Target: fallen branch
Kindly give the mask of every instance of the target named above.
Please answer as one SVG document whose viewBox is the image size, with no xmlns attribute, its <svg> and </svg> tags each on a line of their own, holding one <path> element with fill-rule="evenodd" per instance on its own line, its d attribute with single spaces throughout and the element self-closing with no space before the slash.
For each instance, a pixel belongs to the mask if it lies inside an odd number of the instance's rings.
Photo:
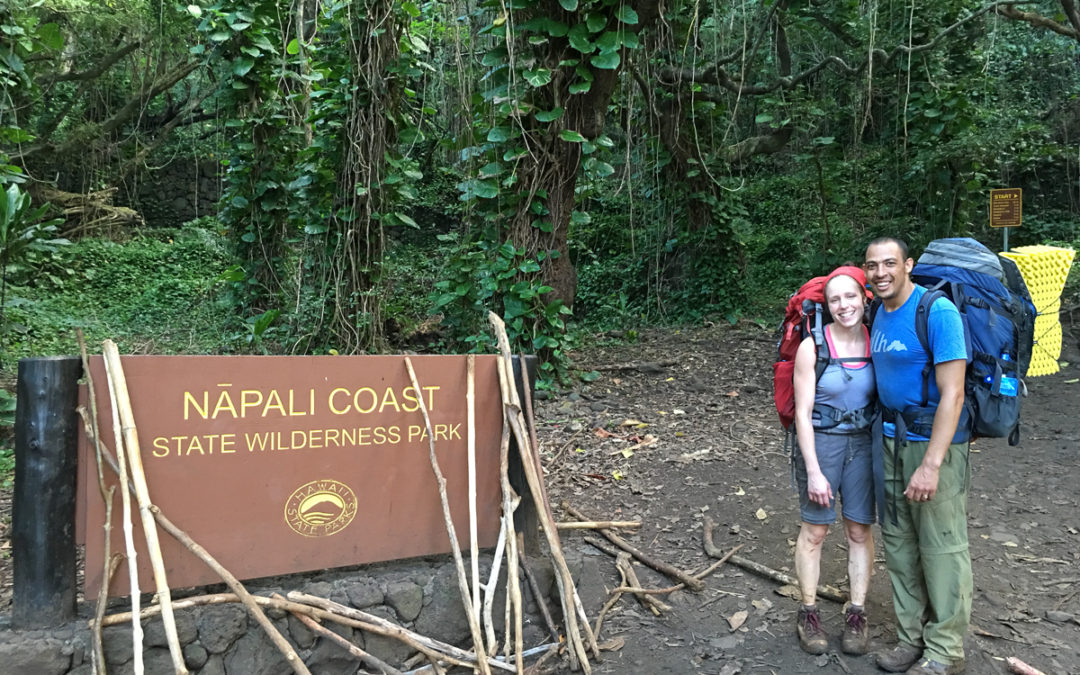
<svg viewBox="0 0 1080 675">
<path fill-rule="evenodd" d="M 473 606 L 472 597 L 450 509 L 445 479 L 441 471 L 435 451 L 434 432 L 426 405 L 419 393 L 423 391 L 419 384 L 410 358 L 406 356 L 404 361 L 412 386 L 418 395 L 419 405 L 427 430 L 429 445 L 429 460 L 437 482 L 446 527 L 457 572 L 459 588 L 463 605 L 468 616 L 469 625 L 478 659 L 479 669 L 482 675 L 491 675 L 486 660 L 486 653 L 478 619 L 478 609 Z"/>
<path fill-rule="evenodd" d="M 321 616 L 382 635 L 399 639 L 418 651 L 423 651 L 454 664 L 470 668 L 478 667 L 477 655 L 449 644 L 416 633 L 375 615 L 351 608 L 332 601 L 296 591 L 286 594 L 291 604 L 302 603 L 324 611 L 317 618 Z M 496 657 L 486 657 L 486 665 L 510 672 L 516 672 L 514 667 L 501 661 Z M 338 621 L 345 618 L 349 621 Z"/>
<path fill-rule="evenodd" d="M 616 590 L 611 593 L 611 596 L 599 613 L 596 622 L 593 632 L 598 636 L 601 634 L 601 629 L 603 621 L 607 614 L 614 605 L 624 594 L 620 591 Z M 624 586 L 628 583 L 624 567 L 619 564 L 619 559 L 625 559 L 629 562 L 629 554 L 616 550 L 608 551 L 616 557 L 616 569 L 620 573 L 621 579 L 620 587 Z"/>
<path fill-rule="evenodd" d="M 616 535 L 603 529 L 597 531 L 613 544 L 626 551 L 643 563 L 655 570 L 685 584 L 687 588 L 696 592 L 702 591 L 705 587 L 704 583 L 685 572 L 676 568 L 669 564 L 654 559 Z M 584 521 L 590 520 L 564 500 L 561 505 L 568 513 L 579 520 Z"/>
<path fill-rule="evenodd" d="M 739 550 L 745 545 L 739 544 L 711 565 L 702 571 L 693 575 L 696 578 L 702 580 L 729 560 Z M 682 583 L 677 585 L 660 589 L 615 589 L 640 593 L 655 594 L 667 594 L 686 588 Z"/>
<path fill-rule="evenodd" d="M 667 360 L 656 362 L 631 362 L 616 364 L 609 364 L 593 366 L 591 370 L 603 372 L 605 371 L 637 370 L 644 373 L 656 373 L 660 372 L 667 367 L 678 365 L 680 361 L 674 360 Z"/>
<path fill-rule="evenodd" d="M 655 616 L 659 616 L 663 612 L 670 612 L 672 608 L 670 606 L 649 594 L 639 593 L 643 588 L 639 579 L 628 556 L 619 556 L 616 560 L 616 566 L 623 566 L 622 572 L 627 580 L 627 585 L 618 589 L 620 591 L 633 593 L 641 605 L 652 612 Z"/>
<path fill-rule="evenodd" d="M 1046 675 L 1041 671 L 1034 668 L 1018 658 L 1010 656 L 1006 658 L 1006 662 L 1009 668 L 1010 672 L 1016 675 Z"/>
<path fill-rule="evenodd" d="M 715 558 L 725 558 L 728 562 L 746 570 L 764 576 L 780 583 L 798 587 L 798 580 L 794 577 L 738 555 L 732 555 L 733 551 L 726 554 L 714 545 L 712 538 L 712 534 L 715 524 L 709 516 L 705 516 L 703 522 L 703 540 L 706 553 Z M 842 604 L 847 602 L 848 598 L 844 593 L 834 586 L 822 584 L 817 587 L 817 595 Z"/>
<path fill-rule="evenodd" d="M 294 611 L 290 613 L 312 631 L 337 643 L 367 666 L 388 675 L 402 675 L 402 672 L 360 648 L 344 637 L 328 629 L 306 614 Z M 284 600 L 279 595 L 275 594 L 272 598 Z"/>
<path fill-rule="evenodd" d="M 103 342 L 103 355 L 110 388 L 122 425 L 121 430 L 139 511 L 148 553 L 150 557 L 155 582 L 158 601 L 162 608 L 161 616 L 174 669 L 177 675 L 188 674 L 179 640 L 174 616 L 171 605 L 171 595 L 158 537 L 157 527 L 150 511 L 152 505 L 141 457 L 141 451 L 124 372 L 117 346 L 111 339 Z"/>
<path fill-rule="evenodd" d="M 578 521 L 576 522 L 560 522 L 556 523 L 556 527 L 561 530 L 590 529 L 615 528 L 633 528 L 640 527 L 641 521 Z"/>
</svg>

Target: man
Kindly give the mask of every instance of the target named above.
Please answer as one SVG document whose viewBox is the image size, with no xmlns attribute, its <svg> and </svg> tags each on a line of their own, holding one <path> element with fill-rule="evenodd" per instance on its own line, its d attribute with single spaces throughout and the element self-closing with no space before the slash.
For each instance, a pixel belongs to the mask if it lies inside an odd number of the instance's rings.
<svg viewBox="0 0 1080 675">
<path fill-rule="evenodd" d="M 890 651 L 877 653 L 877 665 L 884 670 L 919 675 L 944 675 L 964 671 L 963 638 L 970 621 L 972 577 L 967 535 L 966 502 L 969 477 L 967 416 L 964 410 L 964 378 L 968 357 L 961 318 L 956 306 L 944 297 L 933 302 L 928 313 L 929 354 L 924 351 L 916 334 L 916 311 L 926 289 L 913 283 L 909 276 L 914 264 L 903 241 L 888 237 L 873 240 L 866 250 L 864 267 L 874 292 L 882 302 L 871 327 L 871 352 L 883 418 L 885 510 L 880 519 L 900 643 Z M 924 383 L 923 370 L 928 364 L 927 406 L 921 408 Z"/>
</svg>

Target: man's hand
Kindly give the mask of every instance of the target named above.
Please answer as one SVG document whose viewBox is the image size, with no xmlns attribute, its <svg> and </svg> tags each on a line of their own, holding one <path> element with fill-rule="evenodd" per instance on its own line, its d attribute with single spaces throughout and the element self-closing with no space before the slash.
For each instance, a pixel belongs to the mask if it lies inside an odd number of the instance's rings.
<svg viewBox="0 0 1080 675">
<path fill-rule="evenodd" d="M 914 472 L 904 493 L 907 498 L 914 502 L 926 502 L 931 500 L 936 493 L 938 485 L 939 473 L 939 469 L 930 467 L 926 463 L 922 463 Z"/>
<path fill-rule="evenodd" d="M 826 506 L 830 504 L 833 497 L 831 487 L 828 481 L 820 471 L 812 474 L 808 472 L 808 495 L 811 502 Z"/>
</svg>

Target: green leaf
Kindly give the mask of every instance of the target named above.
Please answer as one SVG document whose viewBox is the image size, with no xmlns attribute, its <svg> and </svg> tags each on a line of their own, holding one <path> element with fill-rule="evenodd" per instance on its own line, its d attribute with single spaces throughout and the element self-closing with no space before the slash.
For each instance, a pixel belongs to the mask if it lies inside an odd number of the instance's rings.
<svg viewBox="0 0 1080 675">
<path fill-rule="evenodd" d="M 565 129 L 559 132 L 560 139 L 570 142 L 576 142 L 578 143 L 586 141 L 585 137 L 575 130 Z"/>
<path fill-rule="evenodd" d="M 539 69 L 525 71 L 524 76 L 531 86 L 538 88 L 548 84 L 552 80 L 552 75 L 550 70 L 546 68 L 537 68 Z"/>
<path fill-rule="evenodd" d="M 617 69 L 621 61 L 620 54 L 616 51 L 598 53 L 591 58 L 590 63 L 595 67 L 604 70 L 612 70 Z"/>
<path fill-rule="evenodd" d="M 595 43 L 601 53 L 614 51 L 618 50 L 622 42 L 617 32 L 613 31 L 606 31 L 598 37 Z"/>
<path fill-rule="evenodd" d="M 300 50 L 298 39 L 294 37 L 286 46 L 286 53 L 290 55 L 295 55 L 299 54 L 299 48 Z"/>
<path fill-rule="evenodd" d="M 63 36 L 57 24 L 52 22 L 41 25 L 37 30 L 37 39 L 47 48 L 53 50 L 58 50 L 62 48 L 64 43 Z"/>
<path fill-rule="evenodd" d="M 507 127 L 495 127 L 490 129 L 486 137 L 488 142 L 501 142 L 509 140 L 511 137 L 511 129 Z"/>
<path fill-rule="evenodd" d="M 329 230 L 328 226 L 322 222 L 309 222 L 304 225 L 304 234 L 317 235 L 323 234 Z"/>
<path fill-rule="evenodd" d="M 473 191 L 478 197 L 485 198 L 495 198 L 499 193 L 497 184 L 493 181 L 489 180 L 477 180 L 475 182 Z"/>
<path fill-rule="evenodd" d="M 616 18 L 622 23 L 630 25 L 636 25 L 639 21 L 639 17 L 635 10 L 628 5 L 624 4 L 619 6 L 616 11 Z"/>
<path fill-rule="evenodd" d="M 236 59 L 233 65 L 233 72 L 237 77 L 242 77 L 248 73 L 252 68 L 254 64 L 254 58 L 243 56 Z"/>
<path fill-rule="evenodd" d="M 549 111 L 537 111 L 535 114 L 535 118 L 540 122 L 552 122 L 562 117 L 564 113 L 564 108 L 561 106 Z"/>
<path fill-rule="evenodd" d="M 582 82 L 577 82 L 572 84 L 567 88 L 571 94 L 587 93 L 591 88 L 592 81 L 584 81 Z"/>
<path fill-rule="evenodd" d="M 609 176 L 615 173 L 614 167 L 609 163 L 601 161 L 597 161 L 593 168 L 593 172 L 596 176 L 601 178 Z"/>
<path fill-rule="evenodd" d="M 632 49 L 637 49 L 640 45 L 638 34 L 628 31 L 621 31 L 619 33 L 621 44 L 626 47 Z"/>
<path fill-rule="evenodd" d="M 420 16 L 421 12 L 417 5 L 412 2 L 406 1 L 407 2 L 402 2 L 401 6 L 412 18 L 416 18 Z"/>
<path fill-rule="evenodd" d="M 578 211 L 572 211 L 570 221 L 574 225 L 585 225 L 591 223 L 592 219 L 590 213 Z"/>
<path fill-rule="evenodd" d="M 200 6 L 195 4 L 189 4 L 186 8 L 189 13 L 194 17 L 198 18 L 202 16 L 202 10 Z"/>
<path fill-rule="evenodd" d="M 504 64 L 508 58 L 508 53 L 506 47 L 500 46 L 485 53 L 480 63 L 486 67 L 492 67 Z"/>
<path fill-rule="evenodd" d="M 423 179 L 423 174 L 421 171 L 414 169 L 407 169 L 403 172 L 405 176 L 414 180 L 419 180 Z"/>
<path fill-rule="evenodd" d="M 570 12 L 576 11 L 578 7 L 578 0 L 559 0 L 559 3 L 562 8 L 567 11 Z"/>
<path fill-rule="evenodd" d="M 774 116 L 768 113 L 758 113 L 755 118 L 755 123 L 761 124 L 770 122 L 774 120 Z"/>
<path fill-rule="evenodd" d="M 600 378 L 601 375 L 599 371 L 593 370 L 594 371 L 584 372 L 580 375 L 580 379 L 585 382 L 591 382 L 595 381 Z"/>
<path fill-rule="evenodd" d="M 412 218 L 406 214 L 402 213 L 395 213 L 394 215 L 403 223 L 407 226 L 416 229 L 420 229 L 420 227 L 416 221 Z"/>
<path fill-rule="evenodd" d="M 568 37 L 571 47 L 583 54 L 589 54 L 596 50 L 590 39 L 590 33 L 586 25 L 579 23 L 569 29 Z"/>
<path fill-rule="evenodd" d="M 821 146 L 834 144 L 835 137 L 830 136 L 828 137 L 817 137 L 813 139 L 813 144 Z"/>
<path fill-rule="evenodd" d="M 597 33 L 603 30 L 607 24 L 607 17 L 600 13 L 590 12 L 586 18 L 586 25 L 590 32 Z"/>
<path fill-rule="evenodd" d="M 923 115 L 928 118 L 933 118 L 941 116 L 942 111 L 935 109 L 927 109 L 923 111 Z"/>
</svg>

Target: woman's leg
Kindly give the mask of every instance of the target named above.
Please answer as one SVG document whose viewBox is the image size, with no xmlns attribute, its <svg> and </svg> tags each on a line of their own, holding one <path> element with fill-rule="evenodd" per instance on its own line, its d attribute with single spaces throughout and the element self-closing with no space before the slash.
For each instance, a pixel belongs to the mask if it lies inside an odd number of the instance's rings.
<svg viewBox="0 0 1080 675">
<path fill-rule="evenodd" d="M 796 542 L 795 559 L 795 565 L 801 591 L 803 604 L 807 606 L 816 604 L 816 592 L 820 571 L 821 548 L 828 531 L 828 525 L 803 522 Z"/>
<path fill-rule="evenodd" d="M 855 522 L 845 518 L 843 521 L 849 549 L 848 554 L 848 572 L 851 603 L 858 606 L 864 606 L 871 575 L 874 552 L 874 545 L 870 525 Z"/>
</svg>

